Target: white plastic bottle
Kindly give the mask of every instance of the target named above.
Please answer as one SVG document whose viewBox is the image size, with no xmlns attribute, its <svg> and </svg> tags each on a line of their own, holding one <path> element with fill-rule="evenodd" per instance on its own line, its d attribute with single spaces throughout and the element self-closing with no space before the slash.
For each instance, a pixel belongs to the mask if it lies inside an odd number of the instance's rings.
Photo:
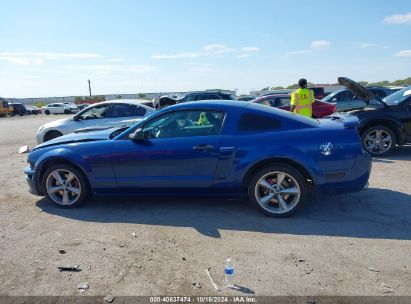
<svg viewBox="0 0 411 304">
<path fill-rule="evenodd" d="M 234 286 L 234 269 L 231 262 L 231 259 L 227 259 L 226 262 L 226 266 L 224 270 L 225 276 L 225 285 L 230 288 L 233 288 Z"/>
</svg>

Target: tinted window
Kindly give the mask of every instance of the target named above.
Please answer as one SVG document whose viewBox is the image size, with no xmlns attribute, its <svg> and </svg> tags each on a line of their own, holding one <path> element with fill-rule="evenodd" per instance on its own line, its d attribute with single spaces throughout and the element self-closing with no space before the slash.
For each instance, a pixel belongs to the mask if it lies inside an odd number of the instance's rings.
<svg viewBox="0 0 411 304">
<path fill-rule="evenodd" d="M 224 100 L 234 100 L 234 98 L 229 94 L 219 94 L 220 98 Z M 247 99 L 249 100 L 253 99 L 252 97 L 251 99 Z"/>
<path fill-rule="evenodd" d="M 178 111 L 165 114 L 150 121 L 144 126 L 143 131 L 147 139 L 161 138 L 183 137 L 196 136 L 218 135 L 221 129 L 224 117 L 224 112 L 193 110 L 191 111 Z"/>
<path fill-rule="evenodd" d="M 385 91 L 378 89 L 372 89 L 369 91 L 372 91 L 375 95 L 381 99 L 387 96 L 387 93 L 386 95 Z"/>
<path fill-rule="evenodd" d="M 271 131 L 280 128 L 281 124 L 282 123 L 278 120 L 274 118 L 269 117 L 260 115 L 248 113 L 244 113 L 241 117 L 239 121 L 238 128 L 239 131 L 252 131 L 256 132 L 261 131 Z"/>
<path fill-rule="evenodd" d="M 129 117 L 144 116 L 146 111 L 145 109 L 136 105 L 124 104 L 118 103 L 120 104 L 113 104 L 110 113 L 110 118 Z"/>
</svg>

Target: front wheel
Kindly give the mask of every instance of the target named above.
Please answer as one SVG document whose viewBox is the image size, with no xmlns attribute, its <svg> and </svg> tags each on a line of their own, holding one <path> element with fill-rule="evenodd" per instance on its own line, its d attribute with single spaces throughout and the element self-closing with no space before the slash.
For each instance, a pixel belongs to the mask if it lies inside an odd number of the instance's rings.
<svg viewBox="0 0 411 304">
<path fill-rule="evenodd" d="M 73 166 L 63 164 L 51 166 L 44 174 L 42 180 L 43 191 L 49 200 L 60 207 L 67 208 L 74 208 L 79 206 L 84 203 L 89 194 L 89 189 L 87 181 L 82 172 Z"/>
<path fill-rule="evenodd" d="M 375 156 L 385 156 L 392 152 L 396 145 L 397 141 L 395 133 L 389 128 L 381 125 L 377 125 L 369 128 L 365 130 L 362 134 L 362 143 L 364 148 L 370 155 Z"/>
<path fill-rule="evenodd" d="M 260 211 L 271 217 L 288 217 L 298 209 L 307 196 L 307 185 L 301 173 L 293 167 L 281 164 L 273 164 L 256 172 L 249 182 L 248 189 L 249 198 Z"/>
<path fill-rule="evenodd" d="M 46 115 L 50 115 L 50 111 L 48 110 L 46 110 L 45 113 Z"/>
</svg>

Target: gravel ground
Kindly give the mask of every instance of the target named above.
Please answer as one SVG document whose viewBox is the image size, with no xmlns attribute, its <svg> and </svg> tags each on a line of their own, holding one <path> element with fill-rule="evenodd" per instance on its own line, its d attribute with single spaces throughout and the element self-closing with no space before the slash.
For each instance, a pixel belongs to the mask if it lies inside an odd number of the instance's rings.
<svg viewBox="0 0 411 304">
<path fill-rule="evenodd" d="M 35 145 L 35 133 L 39 126 L 60 117 L 40 115 L 0 119 L 0 262 L 0 295 L 79 295 L 78 284 L 88 283 L 89 288 L 81 294 L 88 295 L 246 295 L 251 292 L 258 296 L 270 295 L 411 295 L 411 175 L 411 146 L 403 147 L 390 157 L 374 159 L 369 191 L 348 195 L 319 197 L 309 202 L 291 219 L 272 219 L 259 214 L 249 203 L 241 201 L 172 199 L 152 200 L 91 200 L 81 209 L 67 210 L 54 207 L 47 200 L 28 194 L 23 170 L 26 165 L 26 155 L 17 155 L 17 149 L 24 144 Z M 236 273 L 236 283 L 243 288 L 236 292 L 225 288 L 219 292 L 215 291 L 205 271 L 208 267 L 217 285 L 222 286 L 224 264 L 227 257 L 232 257 Z M 80 265 L 81 272 L 59 272 L 58 266 Z"/>
</svg>

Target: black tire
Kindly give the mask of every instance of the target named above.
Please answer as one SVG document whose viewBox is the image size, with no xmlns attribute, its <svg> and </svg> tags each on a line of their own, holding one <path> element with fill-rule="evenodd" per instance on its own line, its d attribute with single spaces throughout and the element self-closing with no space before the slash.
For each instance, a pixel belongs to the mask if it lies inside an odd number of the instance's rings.
<svg viewBox="0 0 411 304">
<path fill-rule="evenodd" d="M 44 139 L 43 142 L 45 142 L 61 136 L 64 135 L 61 132 L 53 130 L 54 131 L 50 131 L 48 132 L 44 135 Z"/>
<path fill-rule="evenodd" d="M 258 209 L 261 212 L 268 216 L 277 218 L 288 217 L 296 211 L 303 204 L 307 197 L 308 189 L 308 185 L 300 171 L 293 167 L 288 165 L 276 163 L 272 163 L 266 167 L 254 173 L 248 184 L 248 195 L 250 200 Z M 263 179 L 267 182 L 269 181 L 264 178 L 278 173 L 285 174 L 284 182 L 281 183 L 280 190 L 276 189 L 275 191 L 285 190 L 293 188 L 299 190 L 299 194 L 279 194 L 275 196 L 263 207 L 259 202 L 258 196 L 264 188 L 258 185 Z M 281 196 L 282 200 L 286 202 L 286 205 L 290 207 L 289 209 L 283 209 L 281 210 L 278 196 Z M 284 183 L 291 186 L 291 187 L 283 189 Z M 275 182 L 270 185 L 272 186 L 276 186 Z M 267 188 L 268 194 L 272 194 Z"/>
<path fill-rule="evenodd" d="M 45 110 L 45 114 L 48 115 L 50 115 L 50 111 L 49 110 Z"/>
<path fill-rule="evenodd" d="M 73 166 L 68 164 L 63 163 L 61 164 L 57 164 L 50 167 L 45 171 L 42 177 L 41 184 L 42 190 L 48 200 L 53 203 L 53 204 L 62 208 L 67 208 L 69 209 L 78 207 L 84 204 L 90 195 L 90 187 L 87 179 L 83 173 L 80 170 Z M 79 189 L 81 189 L 81 192 L 76 201 L 71 204 L 67 205 L 63 205 L 56 202 L 49 194 L 47 190 L 47 182 L 50 175 L 54 170 L 66 170 L 71 172 L 74 174 L 79 185 Z M 56 195 L 55 193 L 51 195 Z"/>
<path fill-rule="evenodd" d="M 391 153 L 395 149 L 397 142 L 397 137 L 392 129 L 383 125 L 377 125 L 368 128 L 361 134 L 361 138 L 363 147 L 370 155 L 374 157 L 385 156 Z M 383 147 L 380 144 L 381 140 L 377 142 L 378 146 L 376 148 L 372 148 L 372 144 L 376 142 L 376 137 L 379 131 L 381 134 L 385 134 L 389 135 L 389 141 L 387 136 L 382 138 L 388 139 L 382 143 Z"/>
<path fill-rule="evenodd" d="M 70 114 L 72 112 L 66 109 L 65 111 L 64 109 L 64 114 Z"/>
</svg>

